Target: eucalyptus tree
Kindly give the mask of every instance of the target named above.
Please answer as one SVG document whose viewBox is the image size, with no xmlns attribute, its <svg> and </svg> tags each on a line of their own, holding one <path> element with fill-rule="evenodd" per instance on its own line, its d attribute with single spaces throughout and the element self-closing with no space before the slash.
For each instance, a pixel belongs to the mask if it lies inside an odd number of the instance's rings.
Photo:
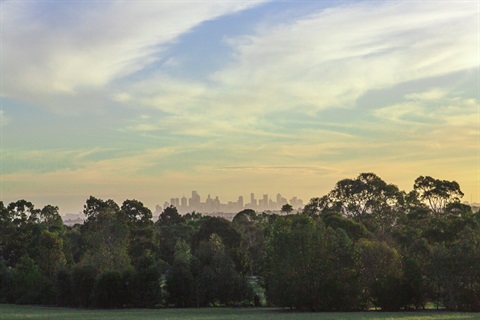
<svg viewBox="0 0 480 320">
<path fill-rule="evenodd" d="M 200 226 L 193 236 L 191 244 L 194 252 L 199 248 L 202 241 L 209 241 L 212 235 L 215 234 L 222 240 L 222 245 L 224 245 L 226 254 L 228 254 L 234 262 L 237 270 L 243 272 L 244 272 L 248 269 L 247 254 L 241 244 L 242 240 L 242 236 L 234 227 L 233 223 L 223 218 L 215 217 L 205 217 L 201 222 Z"/>
<path fill-rule="evenodd" d="M 321 220 L 304 215 L 280 216 L 274 223 L 274 230 L 267 246 L 266 295 L 270 303 L 279 306 L 315 311 L 354 310 L 363 308 L 359 273 L 357 271 L 357 261 L 354 244 L 342 229 L 335 230 L 325 227 Z"/>
<path fill-rule="evenodd" d="M 414 189 L 418 194 L 420 199 L 428 204 L 433 213 L 438 215 L 445 212 L 445 210 L 449 204 L 460 201 L 464 194 L 461 190 L 459 184 L 455 181 L 442 180 L 433 178 L 430 176 L 419 176 L 414 183 Z"/>
<path fill-rule="evenodd" d="M 262 218 L 258 216 L 254 210 L 250 209 L 245 209 L 236 214 L 233 220 L 233 226 L 238 231 L 241 236 L 241 247 L 247 252 L 248 258 L 248 271 L 251 276 L 260 273 L 261 266 L 264 255 L 264 243 L 265 239 L 264 232 L 264 225 L 262 222 Z"/>
<path fill-rule="evenodd" d="M 135 265 L 142 260 L 142 257 L 147 256 L 157 251 L 157 244 L 156 233 L 154 223 L 152 220 L 152 213 L 149 208 L 145 207 L 143 203 L 137 200 L 125 200 L 120 209 L 120 215 L 125 218 L 129 229 L 129 238 L 128 251 L 133 264 Z"/>
<path fill-rule="evenodd" d="M 91 196 L 87 201 L 84 211 L 87 219 L 82 228 L 82 234 L 85 238 L 87 248 L 82 258 L 82 262 L 93 266 L 100 272 L 117 270 L 122 271 L 130 266 L 130 258 L 128 254 L 129 236 L 129 229 L 125 215 L 120 210 L 119 206 L 112 200 L 103 200 Z"/>
<path fill-rule="evenodd" d="M 361 221 L 371 230 L 378 232 L 380 236 L 384 237 L 389 230 L 396 225 L 399 215 L 403 212 L 404 194 L 400 191 L 396 185 L 389 184 L 373 173 L 361 173 L 356 179 L 344 179 L 337 182 L 334 189 L 324 196 L 317 198 L 313 198 L 305 208 L 304 213 L 311 215 L 317 215 L 323 212 L 338 212 L 348 218 L 351 218 L 357 221 Z"/>
</svg>

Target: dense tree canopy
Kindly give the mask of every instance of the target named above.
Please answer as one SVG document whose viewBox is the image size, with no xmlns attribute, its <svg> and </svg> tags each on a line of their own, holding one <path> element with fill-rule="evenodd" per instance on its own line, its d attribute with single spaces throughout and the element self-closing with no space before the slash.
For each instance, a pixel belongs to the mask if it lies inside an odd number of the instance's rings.
<svg viewBox="0 0 480 320">
<path fill-rule="evenodd" d="M 463 194 L 457 182 L 419 176 L 410 192 L 402 191 L 372 173 L 362 173 L 357 178 L 340 180 L 329 194 L 312 199 L 301 212 L 294 213 L 287 205 L 278 213 L 258 213 L 250 209 L 242 210 L 230 221 L 219 217 L 203 216 L 196 212 L 180 215 L 175 207 L 166 207 L 156 222 L 152 221 L 152 212 L 138 200 L 125 200 L 120 207 L 115 201 L 89 197 L 84 207 L 85 223 L 70 227 L 64 225 L 57 206 L 49 205 L 37 210 L 30 201 L 20 200 L 6 205 L 0 201 L 0 302 L 107 308 L 172 306 L 181 307 L 256 305 L 264 304 L 307 310 L 366 310 L 372 307 L 388 310 L 424 308 L 430 301 L 451 310 L 480 311 L 480 213 L 459 201 Z"/>
</svg>

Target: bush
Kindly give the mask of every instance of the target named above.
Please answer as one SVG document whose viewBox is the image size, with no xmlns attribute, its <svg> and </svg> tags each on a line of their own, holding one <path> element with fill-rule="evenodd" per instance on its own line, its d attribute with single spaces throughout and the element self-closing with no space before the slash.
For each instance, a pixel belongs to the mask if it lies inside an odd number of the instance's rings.
<svg viewBox="0 0 480 320">
<path fill-rule="evenodd" d="M 274 226 L 275 232 L 268 246 L 268 271 L 266 279 L 266 292 L 268 300 L 272 305 L 315 311 L 340 311 L 353 310 L 362 308 L 360 292 L 361 288 L 356 271 L 356 262 L 353 244 L 343 229 L 335 230 L 325 227 L 321 220 L 315 220 L 306 216 L 289 216 L 277 220 Z"/>
<path fill-rule="evenodd" d="M 467 228 L 459 241 L 450 247 L 443 245 L 439 245 L 433 250 L 431 262 L 433 273 L 433 281 L 435 286 L 438 290 L 439 299 L 447 309 L 458 311 L 465 311 L 476 312 L 480 311 L 480 226 L 474 230 Z"/>
<path fill-rule="evenodd" d="M 89 266 L 77 266 L 73 269 L 72 278 L 72 292 L 74 292 L 74 305 L 80 307 L 90 307 L 93 305 L 92 302 L 93 291 L 95 284 L 95 279 L 97 275 L 96 271 L 93 267 Z"/>
<path fill-rule="evenodd" d="M 126 284 L 121 274 L 117 271 L 105 271 L 98 276 L 95 283 L 94 294 L 94 303 L 96 307 L 105 308 L 117 308 L 124 307 L 126 303 L 127 292 L 126 288 Z"/>
<path fill-rule="evenodd" d="M 5 261 L 0 255 L 0 303 L 5 303 L 7 302 L 7 298 L 12 287 L 12 284 L 11 273 L 7 266 L 6 265 Z"/>
<path fill-rule="evenodd" d="M 57 299 L 56 299 L 58 306 L 74 306 L 74 295 L 72 289 L 72 274 L 69 269 L 64 268 L 59 271 L 56 275 L 56 280 L 55 287 Z"/>
<path fill-rule="evenodd" d="M 140 259 L 136 269 L 132 271 L 127 271 L 124 275 L 125 284 L 127 285 L 128 297 L 128 305 L 135 307 L 153 307 L 165 304 L 165 295 L 162 286 L 162 274 L 166 268 L 166 264 L 162 261 L 156 262 L 151 255 L 146 255 Z"/>
<path fill-rule="evenodd" d="M 10 302 L 21 304 L 44 304 L 49 303 L 52 295 L 52 288 L 51 284 L 46 277 L 43 276 L 39 268 L 32 259 L 26 256 L 23 256 L 13 271 L 12 278 L 12 285 L 9 291 L 11 295 L 6 299 Z"/>
</svg>

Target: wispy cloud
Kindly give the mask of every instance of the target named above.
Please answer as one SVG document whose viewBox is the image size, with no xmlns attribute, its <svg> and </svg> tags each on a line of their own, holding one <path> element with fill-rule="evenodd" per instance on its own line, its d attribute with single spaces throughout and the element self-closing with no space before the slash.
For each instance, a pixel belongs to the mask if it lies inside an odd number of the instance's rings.
<svg viewBox="0 0 480 320">
<path fill-rule="evenodd" d="M 238 167 L 222 167 L 218 170 L 227 170 L 227 171 L 231 170 L 235 171 L 252 172 L 264 171 L 273 173 L 273 174 L 286 171 L 295 173 L 310 174 L 312 173 L 317 174 L 326 174 L 334 172 L 338 172 L 338 169 L 336 169 L 325 167 L 319 167 L 297 166 L 242 166 Z"/>
<path fill-rule="evenodd" d="M 251 108 L 272 109 L 297 108 L 301 110 L 316 110 L 331 107 L 353 107 L 357 98 L 369 90 L 390 87 L 402 82 L 437 76 L 479 66 L 477 49 L 473 44 L 478 41 L 478 8 L 474 2 L 409 2 L 367 2 L 347 7 L 332 8 L 284 25 L 264 26 L 254 35 L 229 40 L 237 55 L 236 63 L 215 74 L 212 79 L 233 90 L 237 88 L 246 99 L 252 99 Z"/>
<path fill-rule="evenodd" d="M 194 1 L 81 1 L 64 4 L 50 2 L 2 1 L 2 78 L 1 94 L 21 109 L 18 114 L 12 107 L 0 112 L 0 126 L 28 114 L 29 108 L 35 108 L 40 116 L 47 118 L 50 112 L 83 115 L 79 117 L 56 116 L 48 125 L 51 135 L 44 135 L 35 122 L 22 133 L 25 141 L 35 136 L 46 149 L 36 150 L 35 143 L 1 151 L 3 191 L 10 197 L 30 193 L 57 196 L 79 193 L 121 197 L 144 195 L 151 206 L 159 202 L 159 195 L 188 193 L 184 186 L 232 197 L 241 189 L 259 193 L 274 189 L 283 193 L 317 196 L 329 191 L 337 180 L 366 171 L 374 171 L 385 179 L 409 188 L 418 174 L 437 175 L 449 171 L 445 179 L 456 179 L 478 190 L 471 172 L 478 168 L 479 105 L 478 88 L 478 27 L 479 19 L 478 4 L 473 1 L 352 1 L 303 15 L 258 11 L 239 22 L 252 24 L 241 33 L 215 34 L 215 41 L 228 57 L 215 64 L 215 69 L 202 68 L 202 77 L 188 77 L 188 70 L 176 73 L 196 51 L 176 56 L 174 48 L 187 39 L 209 22 L 260 5 L 263 1 L 198 2 Z M 78 119 L 68 137 L 55 133 Z M 389 97 L 366 102 L 362 98 L 373 92 Z M 76 139 L 80 149 L 69 149 L 70 139 Z M 16 132 L 11 124 L 4 128 L 14 138 Z M 50 138 L 56 142 L 62 149 L 49 148 Z M 259 21 L 267 15 L 276 15 L 282 17 Z M 445 82 L 460 77 L 459 84 Z M 276 8 L 274 2 L 262 9 Z"/>
<path fill-rule="evenodd" d="M 206 122 L 201 131 L 214 135 L 222 130 L 216 123 L 226 121 L 231 128 L 262 127 L 273 114 L 284 111 L 313 115 L 320 110 L 331 108 L 354 108 L 358 98 L 370 90 L 389 88 L 404 82 L 431 78 L 477 67 L 480 63 L 474 45 L 478 40 L 477 27 L 479 18 L 477 6 L 471 2 L 454 3 L 450 2 L 433 3 L 429 2 L 367 2 L 332 8 L 279 25 L 262 24 L 254 34 L 227 40 L 233 51 L 233 61 L 228 65 L 211 75 L 209 82 L 193 82 L 156 75 L 127 88 L 132 99 L 131 103 L 138 103 L 165 111 L 173 115 L 167 122 L 181 126 L 183 122 L 196 118 Z M 437 98 L 446 92 L 428 92 L 429 98 Z M 151 124 L 143 129 L 154 129 Z"/>
<path fill-rule="evenodd" d="M 2 3 L 2 77 L 10 80 L 1 87 L 2 95 L 39 103 L 54 110 L 69 107 L 62 104 L 67 100 L 82 99 L 100 89 L 105 94 L 104 88 L 115 81 L 139 71 L 164 58 L 162 54 L 165 47 L 172 44 L 178 37 L 204 22 L 226 14 L 230 14 L 257 5 L 263 1 L 238 2 L 234 1 L 218 3 L 146 1 L 69 2 L 64 4 L 45 2 L 12 1 Z M 96 107 L 103 101 L 98 99 Z M 53 11 L 48 14 L 42 14 L 47 11 Z"/>
<path fill-rule="evenodd" d="M 433 89 L 429 91 L 405 95 L 405 101 L 398 104 L 377 109 L 373 114 L 382 119 L 401 124 L 422 124 L 426 126 L 451 126 L 467 128 L 478 127 L 480 124 L 477 116 L 480 105 L 478 100 L 470 98 L 463 98 L 456 96 L 452 96 L 446 92 L 440 89 Z"/>
</svg>

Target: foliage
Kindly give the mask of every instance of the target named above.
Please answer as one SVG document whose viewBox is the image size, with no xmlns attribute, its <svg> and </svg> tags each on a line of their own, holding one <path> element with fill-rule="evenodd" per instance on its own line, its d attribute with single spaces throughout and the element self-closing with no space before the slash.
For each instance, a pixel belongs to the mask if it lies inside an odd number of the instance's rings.
<svg viewBox="0 0 480 320">
<path fill-rule="evenodd" d="M 267 295 L 270 301 L 276 305 L 314 311 L 323 310 L 350 310 L 361 309 L 360 289 L 356 272 L 356 260 L 352 242 L 343 230 L 336 231 L 330 228 L 326 228 L 321 221 L 313 219 L 307 216 L 290 216 L 277 220 L 274 228 L 276 232 L 270 241 L 268 254 Z"/>
<path fill-rule="evenodd" d="M 221 237 L 213 233 L 208 241 L 202 241 L 197 250 L 198 263 L 194 268 L 196 267 L 194 274 L 198 275 L 195 283 L 196 287 L 198 305 L 202 306 L 206 306 L 218 304 L 230 306 L 239 304 L 245 301 L 251 301 L 253 293 L 248 285 L 246 278 L 238 273 L 233 260 L 228 254 L 224 245 Z"/>
<path fill-rule="evenodd" d="M 42 273 L 40 269 L 30 257 L 23 256 L 13 271 L 11 285 L 8 291 L 9 295 L 6 301 L 22 304 L 43 304 L 47 302 L 49 297 L 51 294 L 51 287 L 49 281 L 49 279 L 42 275 Z"/>
<path fill-rule="evenodd" d="M 106 271 L 98 275 L 97 279 L 96 279 L 93 293 L 94 301 L 94 306 L 102 308 L 117 308 L 121 307 L 125 305 L 127 301 L 127 286 L 125 280 L 120 272 L 115 270 Z"/>
<path fill-rule="evenodd" d="M 402 300 L 400 294 L 402 287 L 402 268 L 401 257 L 395 249 L 390 247 L 387 243 L 375 241 L 363 240 L 358 243 L 361 266 L 361 276 L 366 295 L 374 306 L 379 307 L 383 310 L 390 311 L 395 311 L 405 306 L 405 301 Z"/>
<path fill-rule="evenodd" d="M 241 236 L 234 227 L 232 223 L 224 218 L 212 217 L 207 217 L 202 220 L 197 232 L 192 236 L 192 247 L 194 251 L 197 250 L 202 242 L 210 240 L 212 235 L 215 234 L 220 238 L 225 248 L 226 253 L 233 261 L 237 270 L 242 272 L 247 270 L 247 255 L 241 244 Z"/>
<path fill-rule="evenodd" d="M 137 200 L 125 200 L 120 207 L 114 201 L 88 197 L 84 208 L 85 224 L 68 227 L 64 225 L 56 206 L 48 205 L 38 210 L 30 201 L 20 200 L 6 205 L 0 201 L 0 302 L 56 305 L 87 308 L 153 308 L 166 306 L 191 307 L 259 305 L 260 299 L 267 305 L 317 311 L 343 311 L 366 310 L 372 307 L 384 310 L 421 309 L 432 303 L 453 310 L 480 311 L 480 212 L 473 212 L 470 206 L 458 202 L 463 195 L 457 182 L 421 176 L 415 180 L 413 191 L 404 192 L 372 173 L 363 173 L 352 179 L 343 179 L 326 195 L 312 199 L 301 213 L 283 215 L 243 210 L 236 215 L 232 222 L 222 218 L 204 216 L 194 212 L 181 216 L 174 206 L 167 207 L 154 224 L 150 210 Z M 291 213 L 289 207 L 284 206 L 283 213 Z"/>
<path fill-rule="evenodd" d="M 87 202 L 85 212 L 88 217 L 88 219 L 83 227 L 87 229 L 85 233 L 85 241 L 87 248 L 82 258 L 82 262 L 95 267 L 99 272 L 112 271 L 123 271 L 130 267 L 130 257 L 128 254 L 129 232 L 130 233 L 125 217 L 120 210 L 118 206 L 111 200 L 105 201 L 91 197 Z"/>
<path fill-rule="evenodd" d="M 156 260 L 153 255 L 148 252 L 146 252 L 144 256 L 139 259 L 136 265 L 135 269 L 129 270 L 125 273 L 124 277 L 127 288 L 128 301 L 126 301 L 126 305 L 132 307 L 140 307 L 144 308 L 149 307 L 155 307 L 165 303 L 165 293 L 162 287 L 162 275 L 164 274 L 168 267 L 166 263 L 160 260 Z"/>
<path fill-rule="evenodd" d="M 95 285 L 95 281 L 97 274 L 97 272 L 93 266 L 86 266 L 78 265 L 73 268 L 72 277 L 72 287 L 71 291 L 73 294 L 74 303 L 73 301 L 74 306 L 83 307 L 88 307 L 92 306 L 93 300 L 93 290 Z"/>
<path fill-rule="evenodd" d="M 450 310 L 480 311 L 480 227 L 474 229 L 466 228 L 460 239 L 453 246 L 438 245 L 434 248 L 431 261 L 432 265 L 432 275 L 438 291 L 440 301 Z"/>
<path fill-rule="evenodd" d="M 464 195 L 460 188 L 459 184 L 455 181 L 451 181 L 436 179 L 429 176 L 420 176 L 415 181 L 414 186 L 414 190 L 418 192 L 420 200 L 427 202 L 434 213 L 437 214 L 443 213 L 448 204 L 455 202 L 459 202 L 459 199 Z"/>
<path fill-rule="evenodd" d="M 265 228 L 263 223 L 261 217 L 256 215 L 255 210 L 247 209 L 238 213 L 233 220 L 233 226 L 241 236 L 241 246 L 243 251 L 246 252 L 248 261 L 248 271 L 251 276 L 261 273 L 262 261 L 265 253 L 264 246 L 265 238 L 264 236 Z"/>
</svg>

